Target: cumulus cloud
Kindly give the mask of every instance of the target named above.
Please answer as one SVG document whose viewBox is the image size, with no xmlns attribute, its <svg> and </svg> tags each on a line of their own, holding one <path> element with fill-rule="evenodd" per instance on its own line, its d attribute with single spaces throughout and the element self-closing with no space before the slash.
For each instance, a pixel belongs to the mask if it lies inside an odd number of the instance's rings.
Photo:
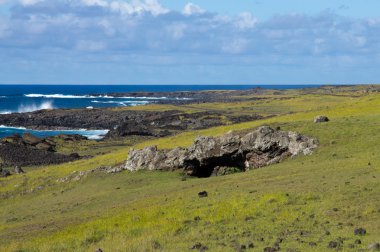
<svg viewBox="0 0 380 252">
<path fill-rule="evenodd" d="M 189 16 L 195 14 L 202 14 L 206 12 L 207 11 L 203 9 L 199 6 L 195 4 L 191 3 L 187 3 L 184 8 L 183 10 L 183 14 Z"/>
<path fill-rule="evenodd" d="M 251 14 L 247 12 L 234 16 L 222 16 L 216 13 L 207 12 L 198 6 L 188 3 L 182 12 L 171 11 L 162 6 L 157 0 L 132 1 L 80 0 L 82 1 L 60 0 L 55 1 L 47 0 L 22 0 L 21 4 L 14 6 L 11 10 L 11 17 L 2 21 L 0 27 L 0 35 L 4 38 L 7 34 L 7 39 L 0 42 L 2 45 L 21 47 L 25 49 L 39 47 L 60 48 L 68 50 L 75 49 L 91 52 L 100 50 L 136 52 L 142 51 L 147 52 L 164 53 L 168 51 L 182 53 L 187 53 L 276 54 L 282 55 L 353 54 L 379 50 L 377 45 L 380 35 L 375 31 L 380 28 L 380 23 L 376 19 L 366 20 L 353 20 L 341 17 L 329 12 L 313 16 L 300 15 L 294 14 L 277 16 L 269 20 L 260 21 Z"/>
<path fill-rule="evenodd" d="M 106 7 L 108 6 L 108 2 L 104 0 L 82 0 L 82 3 L 88 6 L 97 6 Z"/>
<path fill-rule="evenodd" d="M 109 6 L 110 6 L 111 10 L 119 13 L 123 15 L 141 14 L 145 13 L 149 13 L 155 16 L 156 16 L 167 13 L 169 11 L 161 5 L 157 0 L 149 0 L 141 1 L 137 0 L 137 1 L 128 2 L 122 1 L 112 1 Z"/>
<path fill-rule="evenodd" d="M 205 64 L 217 65 L 226 64 L 253 66 L 251 65 L 322 65 L 321 62 L 339 62 L 350 65 L 376 64 L 380 49 L 380 19 L 352 19 L 339 16 L 331 12 L 324 12 L 316 15 L 289 14 L 276 16 L 267 20 L 258 20 L 252 13 L 246 12 L 236 15 L 225 15 L 209 12 L 192 3 L 187 3 L 181 11 L 168 10 L 156 0 L 77 0 L 21 0 L 15 2 L 8 15 L 0 16 L 0 55 L 11 55 L 13 62 L 19 57 L 25 62 L 29 58 L 36 58 L 58 51 L 71 60 L 109 62 L 139 65 L 184 65 Z"/>
<path fill-rule="evenodd" d="M 23 5 L 33 5 L 43 0 L 20 0 L 20 3 Z"/>
<path fill-rule="evenodd" d="M 244 12 L 240 14 L 237 19 L 236 24 L 237 27 L 243 30 L 252 28 L 256 25 L 258 21 L 251 13 L 247 12 Z"/>
</svg>

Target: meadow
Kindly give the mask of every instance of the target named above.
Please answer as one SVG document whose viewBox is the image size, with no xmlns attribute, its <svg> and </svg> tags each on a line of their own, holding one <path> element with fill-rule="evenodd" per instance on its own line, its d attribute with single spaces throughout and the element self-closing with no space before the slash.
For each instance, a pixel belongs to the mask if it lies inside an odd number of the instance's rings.
<svg viewBox="0 0 380 252">
<path fill-rule="evenodd" d="M 267 247 L 279 246 L 282 251 L 354 251 L 367 250 L 369 245 L 380 241 L 380 93 L 363 94 L 348 90 L 340 95 L 287 93 L 280 96 L 267 94 L 265 99 L 244 101 L 236 103 L 205 103 L 188 106 L 151 105 L 133 108 L 154 110 L 179 109 L 190 113 L 202 110 L 227 110 L 235 114 L 255 113 L 268 116 L 261 120 L 183 133 L 170 137 L 155 139 L 127 139 L 120 142 L 82 143 L 82 146 L 61 146 L 63 150 L 67 148 L 94 155 L 93 158 L 60 165 L 26 168 L 26 174 L 0 179 L 0 251 L 48 252 L 55 251 L 94 251 L 99 248 L 105 251 L 187 251 L 191 249 L 215 251 L 263 251 Z M 127 159 L 129 147 L 140 148 L 156 144 L 160 148 L 171 148 L 190 145 L 196 137 L 201 135 L 216 136 L 231 131 L 247 131 L 262 125 L 268 125 L 318 138 L 321 146 L 310 156 L 300 156 L 269 167 L 226 176 L 199 179 L 186 177 L 180 172 L 125 172 L 109 175 L 101 173 L 93 173 L 81 180 L 63 183 L 56 181 L 76 171 L 84 171 L 98 167 L 123 163 Z M 313 117 L 324 114 L 330 118 L 330 123 L 313 124 Z M 366 235 L 354 235 L 354 229 L 365 228 Z M 208 197 L 198 198 L 199 191 L 208 191 Z M 336 242 L 336 247 L 330 248 L 332 243 Z"/>
</svg>

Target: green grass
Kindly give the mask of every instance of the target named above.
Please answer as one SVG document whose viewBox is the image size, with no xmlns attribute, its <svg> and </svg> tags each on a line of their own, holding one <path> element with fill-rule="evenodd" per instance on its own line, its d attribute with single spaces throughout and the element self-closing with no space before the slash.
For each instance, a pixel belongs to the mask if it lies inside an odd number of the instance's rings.
<svg viewBox="0 0 380 252">
<path fill-rule="evenodd" d="M 236 251 L 238 246 L 252 241 L 256 247 L 250 251 L 263 251 L 263 247 L 272 246 L 278 238 L 282 238 L 281 251 L 292 249 L 296 251 L 327 251 L 328 242 L 341 238 L 345 239 L 342 247 L 343 251 L 356 251 L 367 248 L 368 244 L 380 241 L 380 155 L 380 135 L 378 131 L 380 124 L 380 95 L 370 95 L 356 98 L 319 95 L 307 95 L 283 100 L 275 99 L 263 104 L 257 103 L 253 109 L 259 111 L 282 112 L 279 116 L 263 120 L 180 134 L 176 136 L 137 143 L 136 148 L 154 144 L 162 148 L 171 148 L 177 146 L 188 146 L 197 135 L 219 135 L 231 130 L 246 130 L 265 124 L 280 126 L 284 130 L 293 130 L 319 139 L 321 145 L 312 156 L 298 157 L 270 167 L 227 176 L 202 179 L 191 178 L 183 181 L 180 172 L 144 172 L 132 173 L 126 172 L 114 175 L 94 174 L 78 182 L 60 183 L 55 181 L 75 171 L 86 170 L 103 165 L 118 164 L 127 158 L 128 147 L 120 146 L 109 153 L 90 159 L 57 166 L 28 168 L 27 174 L 0 180 L 0 251 L 93 251 L 99 247 L 106 251 L 185 251 L 199 241 L 213 251 Z M 312 119 L 317 114 L 327 114 L 332 121 L 325 124 L 313 124 Z M 356 227 L 366 228 L 367 235 L 360 237 L 353 235 Z M 197 192 L 207 190 L 210 197 L 198 199 Z M 363 243 L 351 249 L 347 246 L 359 238 Z M 224 109 L 222 104 L 211 104 L 213 109 Z M 239 104 L 234 109 L 238 110 L 248 104 Z M 310 242 L 318 243 L 316 247 L 310 246 Z M 200 221 L 193 221 L 199 215 Z M 288 114 L 286 108 L 294 113 Z"/>
</svg>

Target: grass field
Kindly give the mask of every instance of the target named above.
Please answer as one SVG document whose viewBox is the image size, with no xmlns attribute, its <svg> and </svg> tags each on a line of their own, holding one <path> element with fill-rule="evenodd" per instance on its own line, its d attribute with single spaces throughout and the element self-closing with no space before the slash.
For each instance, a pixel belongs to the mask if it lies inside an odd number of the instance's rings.
<svg viewBox="0 0 380 252">
<path fill-rule="evenodd" d="M 189 146 L 198 135 L 220 135 L 232 130 L 247 130 L 265 124 L 319 138 L 320 146 L 312 156 L 294 158 L 273 166 L 228 176 L 203 179 L 191 178 L 184 180 L 180 172 L 125 172 L 113 175 L 95 173 L 82 180 L 58 184 L 57 179 L 64 177 L 75 171 L 88 170 L 104 165 L 115 165 L 126 160 L 131 143 L 127 141 L 117 146 L 108 146 L 106 152 L 90 159 L 57 166 L 27 168 L 27 174 L 0 179 L 0 251 L 94 251 L 98 248 L 108 251 L 187 251 L 199 242 L 211 251 L 241 251 L 245 245 L 248 251 L 262 251 L 266 247 L 272 247 L 277 240 L 281 239 L 281 251 L 330 251 L 328 244 L 332 241 L 338 242 L 338 249 L 345 251 L 367 250 L 369 244 L 380 241 L 380 94 L 361 95 L 356 97 L 319 94 L 307 94 L 302 96 L 293 96 L 232 104 L 197 104 L 185 109 L 196 111 L 204 109 L 229 110 L 236 113 L 249 112 L 276 116 L 268 119 L 184 133 L 171 137 L 152 140 L 141 140 L 133 147 L 138 148 L 150 145 L 157 145 L 161 148 L 172 148 L 178 146 Z M 314 124 L 313 117 L 320 114 L 328 115 L 331 119 L 330 123 Z M 360 237 L 354 234 L 355 228 L 366 228 L 367 234 Z M 204 190 L 208 192 L 208 198 L 199 198 L 197 193 Z M 164 105 L 157 105 L 159 110 L 165 110 Z M 357 239 L 361 239 L 361 244 L 354 244 Z M 247 248 L 252 242 L 255 248 Z M 85 147 L 71 146 L 78 149 Z"/>
</svg>

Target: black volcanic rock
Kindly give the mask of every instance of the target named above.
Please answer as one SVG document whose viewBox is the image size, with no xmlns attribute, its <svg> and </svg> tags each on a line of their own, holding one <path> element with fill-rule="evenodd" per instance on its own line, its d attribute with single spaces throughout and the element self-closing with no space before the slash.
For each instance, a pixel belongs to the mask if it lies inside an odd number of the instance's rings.
<svg viewBox="0 0 380 252">
<path fill-rule="evenodd" d="M 11 174 L 9 171 L 0 167 L 0 178 L 2 178 L 10 176 Z"/>
<path fill-rule="evenodd" d="M 65 155 L 38 149 L 31 148 L 27 146 L 11 143 L 2 143 L 0 146 L 0 158 L 2 161 L 2 165 L 7 166 L 27 166 L 44 165 L 57 164 L 76 160 L 76 157 L 68 156 Z"/>
<path fill-rule="evenodd" d="M 55 110 L 44 110 L 27 113 L 17 113 L 4 115 L 0 115 L 0 125 L 15 126 L 22 126 L 27 128 L 44 130 L 73 129 L 108 129 L 109 131 L 106 137 L 112 138 L 116 138 L 134 135 L 159 137 L 166 136 L 187 130 L 192 130 L 203 129 L 223 125 L 227 123 L 234 123 L 257 120 L 264 117 L 255 114 L 239 116 L 217 111 L 208 111 L 192 113 L 185 113 L 181 111 L 174 110 L 164 111 L 140 111 L 126 110 L 104 109 L 59 109 Z M 31 144 L 35 145 L 40 140 L 26 136 Z M 14 142 L 18 139 L 9 139 Z"/>
</svg>

